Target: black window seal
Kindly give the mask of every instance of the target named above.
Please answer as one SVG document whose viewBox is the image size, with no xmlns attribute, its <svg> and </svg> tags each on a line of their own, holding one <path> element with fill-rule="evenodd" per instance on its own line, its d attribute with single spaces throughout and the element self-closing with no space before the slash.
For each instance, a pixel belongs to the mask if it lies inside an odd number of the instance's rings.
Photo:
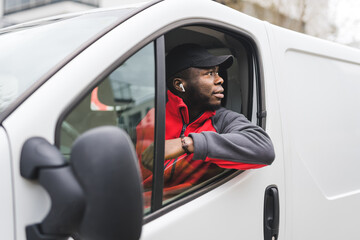
<svg viewBox="0 0 360 240">
<path fill-rule="evenodd" d="M 265 130 L 266 130 L 266 117 L 267 115 L 265 99 L 264 78 L 262 62 L 257 56 L 260 56 L 257 54 L 257 50 L 255 47 L 253 54 L 255 55 L 253 56 L 254 62 L 254 69 L 256 81 L 257 107 L 257 124 Z"/>
<path fill-rule="evenodd" d="M 250 94 L 248 96 L 248 104 L 247 109 L 248 109 L 247 113 L 247 117 L 251 122 L 252 120 L 253 106 L 254 92 L 254 87 L 257 87 L 255 86 L 254 85 L 254 71 L 253 56 L 252 51 L 247 50 L 246 52 L 248 64 L 249 79 L 248 84 L 249 84 L 249 88 L 248 90 Z"/>
<path fill-rule="evenodd" d="M 0 113 L 0 124 L 25 101 L 29 97 L 38 89 L 48 80 L 53 76 L 67 64 L 70 62 L 77 56 L 102 37 L 115 28 L 135 15 L 160 2 L 165 0 L 154 0 L 139 8 L 134 10 L 125 17 L 120 19 L 100 32 L 84 43 L 76 50 L 61 61 L 53 67 L 46 73 L 28 89 L 20 95 L 20 97 L 7 107 L 4 111 Z"/>
<path fill-rule="evenodd" d="M 162 207 L 164 170 L 163 162 L 164 156 L 165 132 L 165 110 L 166 94 L 165 71 L 165 41 L 163 35 L 155 40 L 155 60 L 156 64 L 155 99 L 155 127 L 154 162 L 152 190 L 151 203 L 151 212 L 154 212 L 158 210 Z"/>
</svg>

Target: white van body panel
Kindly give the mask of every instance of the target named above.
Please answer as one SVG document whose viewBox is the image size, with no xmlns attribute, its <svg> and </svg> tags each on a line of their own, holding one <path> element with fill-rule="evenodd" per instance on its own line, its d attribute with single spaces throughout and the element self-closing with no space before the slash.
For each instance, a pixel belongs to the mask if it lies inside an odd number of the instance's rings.
<svg viewBox="0 0 360 240">
<path fill-rule="evenodd" d="M 1 194 L 0 215 L 0 223 L 1 221 L 0 230 L 2 239 L 14 239 L 14 212 L 13 197 L 12 178 L 11 163 L 10 152 L 10 148 L 8 140 L 7 135 L 4 129 L 0 125 L 0 151 L 1 155 L 0 162 L 0 190 Z"/>
<path fill-rule="evenodd" d="M 284 141 L 284 150 L 286 185 L 286 219 L 287 229 L 293 229 L 287 239 L 340 239 L 344 238 L 353 239 L 360 234 L 357 222 L 360 211 L 359 205 L 360 197 L 360 176 L 358 170 L 360 166 L 360 130 L 359 126 L 360 114 L 358 110 L 360 106 L 360 51 L 352 48 L 329 42 L 268 25 L 271 46 L 277 76 L 276 81 L 278 92 Z"/>
<path fill-rule="evenodd" d="M 142 240 L 180 239 L 263 239 L 263 215 L 264 193 L 267 186 L 274 184 L 278 186 L 280 199 L 280 228 L 279 239 L 356 239 L 360 234 L 357 218 L 360 213 L 360 175 L 357 171 L 360 166 L 360 149 L 357 145 L 360 139 L 360 114 L 358 110 L 360 103 L 360 51 L 300 34 L 268 24 L 211 1 L 195 1 L 183 0 L 180 5 L 178 1 L 163 1 L 135 15 L 91 45 L 54 75 L 2 122 L 6 131 L 0 126 L 0 150 L 1 154 L 0 189 L 5 193 L 1 207 L 2 225 L 0 229 L 4 239 L 26 240 L 25 227 L 41 221 L 49 210 L 51 202 L 46 191 L 34 181 L 28 181 L 20 176 L 19 165 L 22 146 L 27 139 L 39 135 L 54 144 L 56 123 L 65 110 L 104 70 L 134 49 L 138 49 L 170 29 L 195 21 L 214 24 L 250 35 L 257 45 L 263 70 L 266 110 L 266 130 L 274 143 L 276 158 L 272 165 L 263 169 L 246 171 L 211 191 L 143 225 Z"/>
</svg>

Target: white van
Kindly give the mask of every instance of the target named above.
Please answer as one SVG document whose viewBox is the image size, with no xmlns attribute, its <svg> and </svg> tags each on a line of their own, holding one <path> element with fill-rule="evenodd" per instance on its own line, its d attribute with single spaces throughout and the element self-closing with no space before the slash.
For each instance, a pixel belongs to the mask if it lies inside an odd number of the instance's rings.
<svg viewBox="0 0 360 240">
<path fill-rule="evenodd" d="M 360 213 L 360 126 L 360 51 L 355 49 L 296 33 L 253 18 L 212 1 L 204 0 L 166 0 L 137 5 L 52 18 L 4 29 L 0 33 L 0 189 L 1 193 L 0 216 L 2 239 L 11 240 L 69 239 L 141 239 L 145 240 L 178 239 L 255 239 L 302 239 L 358 239 L 360 234 L 357 220 Z M 244 171 L 226 170 L 220 172 L 198 185 L 169 199 L 162 199 L 165 104 L 165 55 L 171 48 L 183 43 L 197 43 L 216 54 L 233 54 L 235 59 L 233 66 L 224 73 L 226 94 L 225 107 L 241 113 L 266 130 L 275 145 L 276 159 L 272 165 L 261 169 Z M 146 130 L 153 138 L 147 139 L 155 144 L 153 181 L 146 189 L 141 186 L 146 171 L 140 172 L 136 155 L 139 148 L 136 127 L 149 111 L 154 111 L 154 118 L 149 120 Z"/>
</svg>

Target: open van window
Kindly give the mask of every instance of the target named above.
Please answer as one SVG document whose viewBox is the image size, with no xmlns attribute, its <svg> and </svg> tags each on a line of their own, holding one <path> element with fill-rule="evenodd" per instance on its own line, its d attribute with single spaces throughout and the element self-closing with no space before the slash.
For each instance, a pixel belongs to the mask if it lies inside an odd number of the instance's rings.
<svg viewBox="0 0 360 240">
<path fill-rule="evenodd" d="M 215 55 L 233 55 L 234 59 L 232 66 L 228 69 L 220 70 L 219 74 L 224 80 L 223 86 L 225 98 L 222 101 L 222 106 L 235 112 L 242 114 L 255 124 L 260 123 L 257 112 L 259 100 L 257 99 L 259 91 L 255 88 L 259 85 L 260 79 L 259 66 L 254 66 L 258 64 L 258 57 L 252 40 L 244 35 L 237 35 L 209 26 L 196 25 L 194 26 L 186 26 L 175 29 L 165 34 L 165 48 L 167 53 L 172 49 L 177 46 L 185 44 L 196 44 L 207 49 L 211 53 Z M 209 190 L 217 185 L 213 184 L 233 174 L 239 174 L 241 171 L 231 169 L 221 168 L 216 166 L 208 171 L 210 172 L 194 185 L 182 188 L 178 185 L 167 188 L 166 183 L 168 177 L 173 175 L 175 163 L 182 164 L 175 160 L 172 167 L 171 164 L 165 166 L 164 179 L 163 205 L 165 205 L 182 198 L 201 189 L 203 193 L 206 188 Z M 196 197 L 196 194 L 192 196 Z"/>
</svg>

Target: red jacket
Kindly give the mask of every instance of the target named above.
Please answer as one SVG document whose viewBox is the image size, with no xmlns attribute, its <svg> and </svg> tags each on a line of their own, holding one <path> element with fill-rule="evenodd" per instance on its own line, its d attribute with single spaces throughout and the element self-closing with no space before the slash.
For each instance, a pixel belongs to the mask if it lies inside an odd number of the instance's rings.
<svg viewBox="0 0 360 240">
<path fill-rule="evenodd" d="M 167 160 L 164 163 L 164 197 L 168 198 L 181 192 L 221 172 L 224 168 L 237 169 L 243 170 L 262 167 L 270 164 L 274 158 L 273 148 L 270 140 L 266 133 L 259 127 L 254 125 L 247 120 L 244 116 L 225 109 L 214 111 L 207 111 L 191 123 L 189 121 L 188 108 L 181 98 L 168 91 L 168 101 L 166 105 L 166 125 L 165 140 L 179 138 L 182 133 L 186 136 L 191 136 L 194 141 L 194 154 L 185 154 L 175 159 Z M 141 159 L 141 154 L 153 140 L 154 128 L 154 111 L 150 110 L 146 117 L 141 121 L 137 128 L 137 151 L 139 159 Z M 152 178 L 151 172 L 142 168 L 145 189 L 151 186 Z M 152 124 L 152 128 L 148 127 Z"/>
</svg>

